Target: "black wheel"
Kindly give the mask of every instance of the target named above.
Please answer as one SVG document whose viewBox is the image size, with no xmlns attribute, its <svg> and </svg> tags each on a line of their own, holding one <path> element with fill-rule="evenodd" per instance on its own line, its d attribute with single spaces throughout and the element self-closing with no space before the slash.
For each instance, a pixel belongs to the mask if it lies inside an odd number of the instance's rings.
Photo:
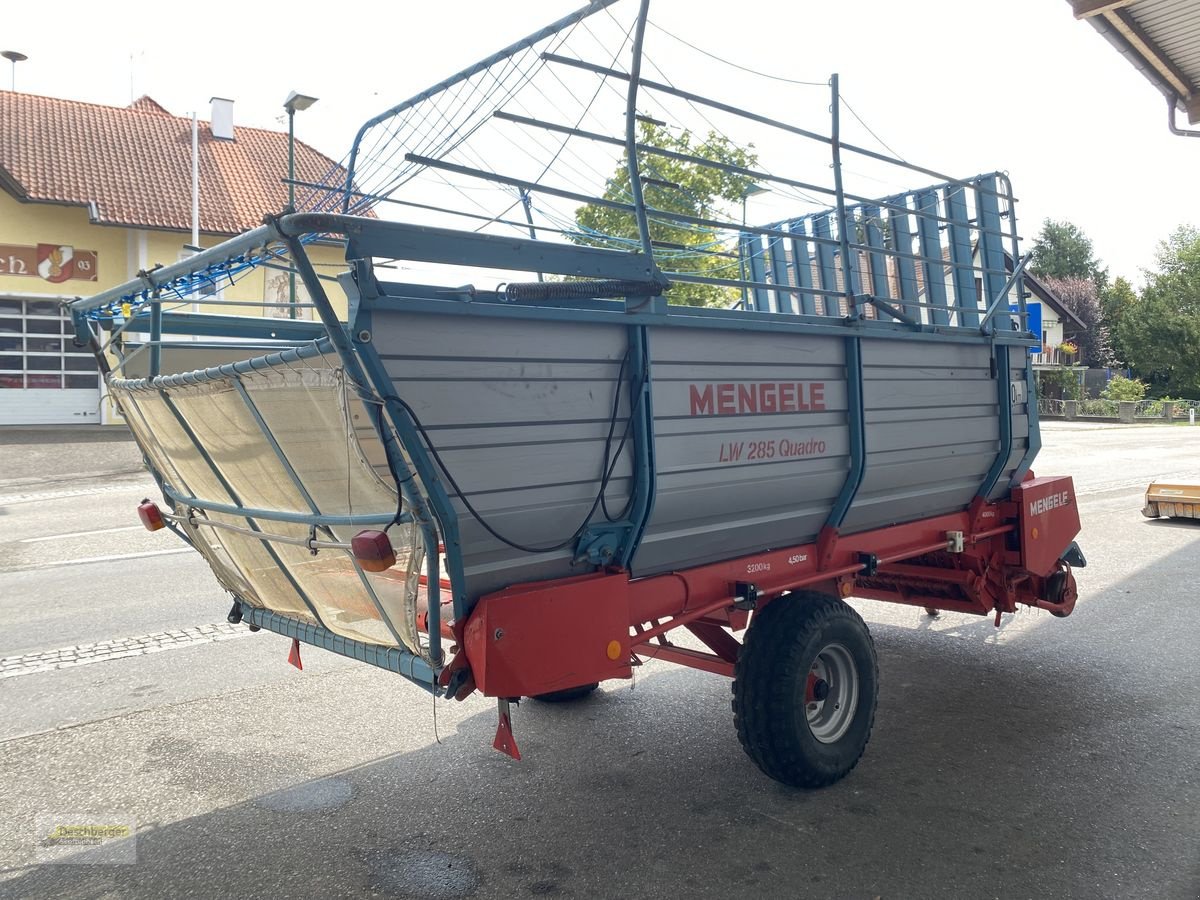
<svg viewBox="0 0 1200 900">
<path fill-rule="evenodd" d="M 562 703 L 575 701 L 588 696 L 598 688 L 598 682 L 533 696 L 531 699 L 551 703 Z"/>
<path fill-rule="evenodd" d="M 777 599 L 755 613 L 735 669 L 733 688 L 733 710 L 739 739 L 745 751 L 766 775 L 795 787 L 815 788 L 830 785 L 847 775 L 861 759 L 872 729 L 877 699 L 878 667 L 873 641 L 865 624 L 854 610 L 835 597 L 809 592 L 800 592 Z"/>
</svg>

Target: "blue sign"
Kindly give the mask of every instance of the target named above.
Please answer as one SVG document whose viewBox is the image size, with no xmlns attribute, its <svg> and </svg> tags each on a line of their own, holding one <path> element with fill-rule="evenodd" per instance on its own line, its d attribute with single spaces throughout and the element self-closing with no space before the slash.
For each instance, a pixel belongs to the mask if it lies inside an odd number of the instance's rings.
<svg viewBox="0 0 1200 900">
<path fill-rule="evenodd" d="M 1025 304 L 1027 323 L 1027 327 L 1023 329 L 1021 324 L 1018 305 L 1014 303 L 1010 304 L 1010 311 L 1013 331 L 1019 331 L 1026 330 L 1032 333 L 1040 342 L 1043 338 L 1042 329 L 1042 304 L 1038 302 L 1029 302 Z M 1041 352 L 1041 345 L 1030 348 L 1030 353 L 1036 353 Z"/>
</svg>

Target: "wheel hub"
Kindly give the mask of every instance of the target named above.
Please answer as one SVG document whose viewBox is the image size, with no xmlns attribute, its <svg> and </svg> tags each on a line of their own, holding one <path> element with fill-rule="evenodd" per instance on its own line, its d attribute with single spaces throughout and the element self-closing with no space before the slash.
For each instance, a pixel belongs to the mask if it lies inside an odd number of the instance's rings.
<svg viewBox="0 0 1200 900">
<path fill-rule="evenodd" d="M 850 726 L 858 706 L 859 688 L 859 677 L 849 650 L 841 643 L 830 643 L 819 651 L 810 668 L 805 689 L 805 713 L 809 729 L 820 743 L 833 743 L 843 737 Z"/>
</svg>

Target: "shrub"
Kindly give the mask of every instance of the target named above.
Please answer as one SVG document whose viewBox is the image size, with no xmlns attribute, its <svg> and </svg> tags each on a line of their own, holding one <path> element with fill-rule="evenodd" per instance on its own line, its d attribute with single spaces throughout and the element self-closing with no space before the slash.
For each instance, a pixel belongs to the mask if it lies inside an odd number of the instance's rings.
<svg viewBox="0 0 1200 900">
<path fill-rule="evenodd" d="M 1146 396 L 1147 384 L 1139 379 L 1130 379 L 1120 375 L 1114 375 L 1101 394 L 1102 398 L 1115 401 L 1140 401 Z"/>
</svg>

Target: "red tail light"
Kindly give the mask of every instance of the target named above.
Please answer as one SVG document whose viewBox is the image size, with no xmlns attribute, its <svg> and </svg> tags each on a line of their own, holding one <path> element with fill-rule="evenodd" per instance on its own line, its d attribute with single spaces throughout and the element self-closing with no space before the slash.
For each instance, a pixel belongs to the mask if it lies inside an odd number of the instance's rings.
<svg viewBox="0 0 1200 900">
<path fill-rule="evenodd" d="M 351 551 L 362 570 L 373 572 L 385 571 L 395 565 L 396 557 L 388 535 L 384 531 L 372 530 L 363 530 L 351 539 Z"/>
<path fill-rule="evenodd" d="M 144 499 L 137 508 L 139 518 L 146 529 L 150 531 L 156 531 L 162 529 L 165 525 L 162 513 L 157 504 L 148 499 Z"/>
</svg>

